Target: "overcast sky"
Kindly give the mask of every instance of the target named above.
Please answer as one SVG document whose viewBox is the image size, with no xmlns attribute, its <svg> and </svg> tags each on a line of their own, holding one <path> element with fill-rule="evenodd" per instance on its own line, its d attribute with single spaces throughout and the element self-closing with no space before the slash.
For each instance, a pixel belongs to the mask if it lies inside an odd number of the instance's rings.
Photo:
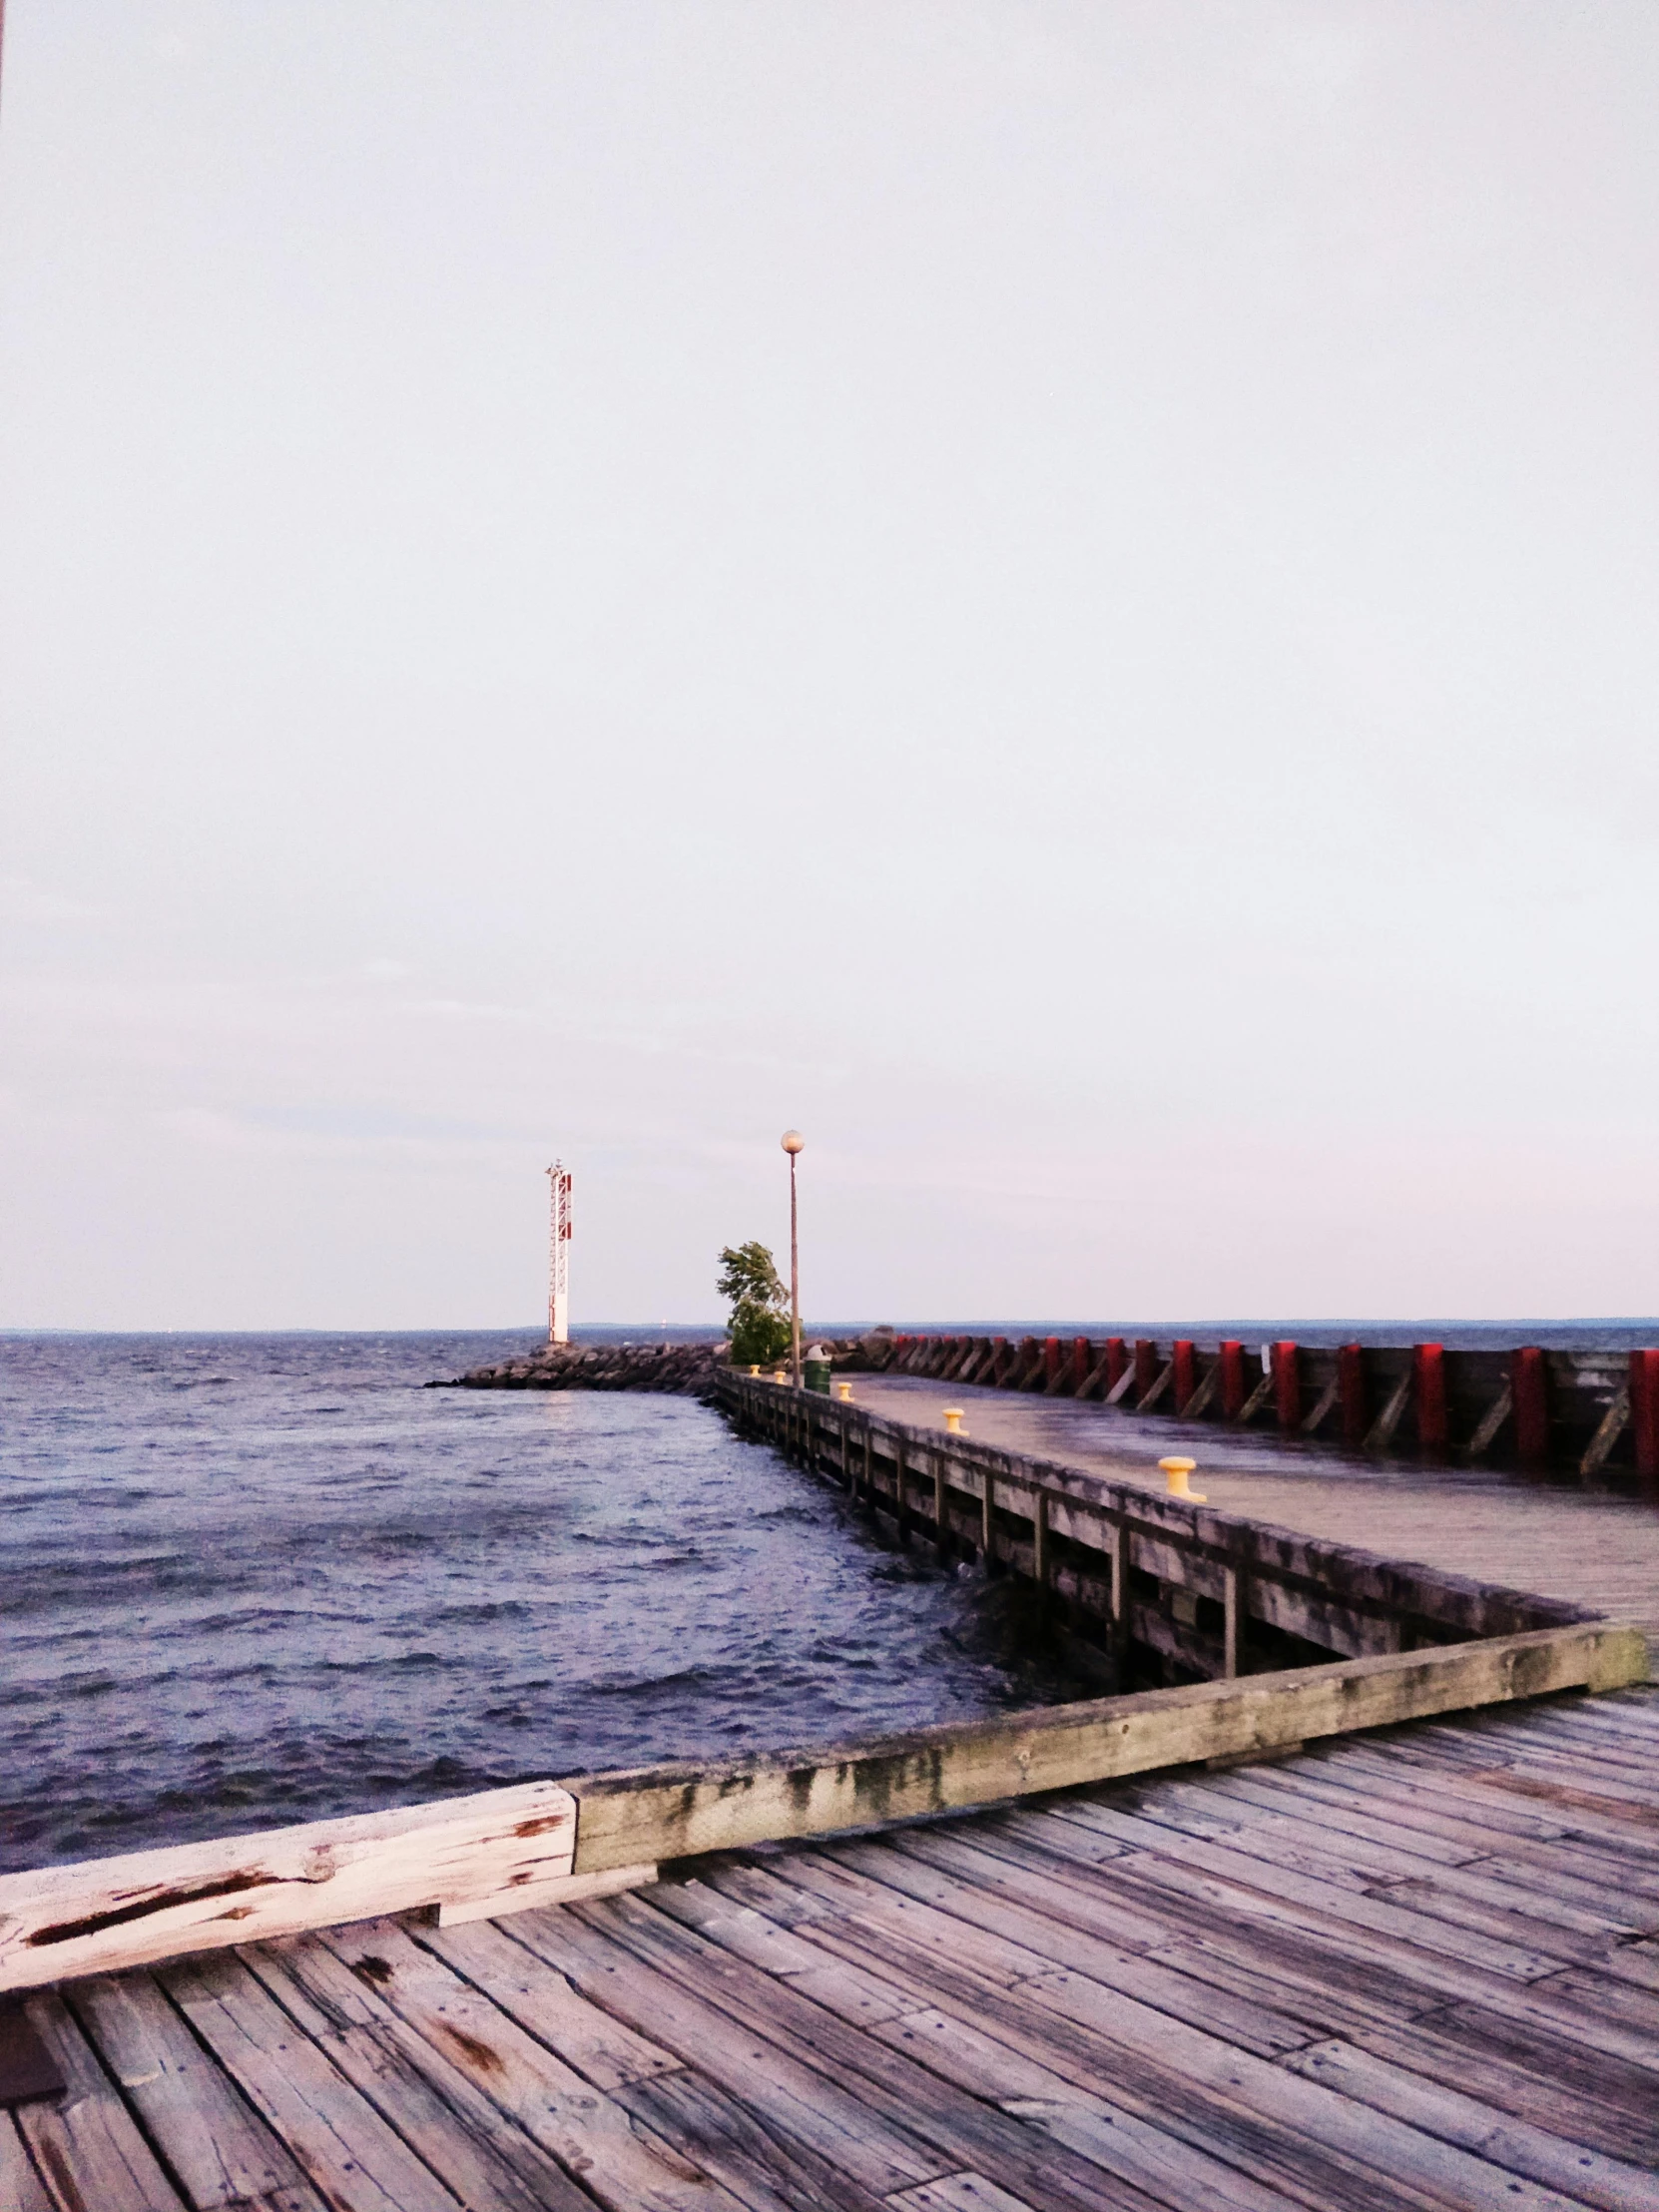
<svg viewBox="0 0 1659 2212">
<path fill-rule="evenodd" d="M 753 1235 L 787 1247 L 785 1124 L 802 1126 L 806 1304 L 820 1319 L 1650 1314 L 1659 1308 L 1659 13 L 1652 1 L 688 0 L 9 0 L 0 113 L 0 704 L 4 745 L 0 1324 L 121 1327 L 407 1326 L 532 1323 L 544 1304 L 546 1163 L 575 1168 L 574 1319 L 712 1319 L 717 1247 Z"/>
</svg>

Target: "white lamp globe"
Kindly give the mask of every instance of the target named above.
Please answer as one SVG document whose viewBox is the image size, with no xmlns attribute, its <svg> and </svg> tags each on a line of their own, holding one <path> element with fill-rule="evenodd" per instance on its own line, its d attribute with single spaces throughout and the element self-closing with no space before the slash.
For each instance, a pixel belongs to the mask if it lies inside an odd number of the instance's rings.
<svg viewBox="0 0 1659 2212">
<path fill-rule="evenodd" d="M 791 1155 L 799 1154 L 804 1148 L 805 1140 L 799 1131 L 792 1129 L 785 1132 L 781 1140 L 782 1148 Z"/>
</svg>

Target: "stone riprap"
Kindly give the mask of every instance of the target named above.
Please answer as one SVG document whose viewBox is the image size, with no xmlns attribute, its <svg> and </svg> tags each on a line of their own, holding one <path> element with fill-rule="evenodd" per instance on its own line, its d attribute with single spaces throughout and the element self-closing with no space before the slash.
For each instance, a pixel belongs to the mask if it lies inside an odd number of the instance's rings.
<svg viewBox="0 0 1659 2212">
<path fill-rule="evenodd" d="M 626 1344 L 619 1346 L 545 1345 L 524 1356 L 473 1371 L 430 1387 L 639 1390 L 705 1396 L 712 1390 L 715 1373 L 728 1365 L 729 1345 L 723 1342 L 683 1345 Z M 858 1341 L 816 1338 L 808 1341 L 827 1347 L 836 1367 L 857 1363 L 861 1349 Z"/>
</svg>

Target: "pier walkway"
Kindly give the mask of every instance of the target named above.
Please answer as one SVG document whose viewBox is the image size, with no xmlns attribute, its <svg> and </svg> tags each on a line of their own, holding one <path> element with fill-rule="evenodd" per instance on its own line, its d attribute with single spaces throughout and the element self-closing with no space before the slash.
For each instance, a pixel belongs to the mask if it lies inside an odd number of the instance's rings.
<svg viewBox="0 0 1659 2212">
<path fill-rule="evenodd" d="M 1105 1407 L 1097 1403 L 967 1386 L 930 1379 L 861 1374 L 851 1376 L 854 1402 L 881 1416 L 940 1428 L 945 1406 L 963 1407 L 969 1433 L 980 1441 L 1160 1489 L 1159 1457 L 1183 1452 L 1200 1462 L 1192 1483 L 1217 1508 L 1403 1559 L 1580 1604 L 1644 1628 L 1652 1652 L 1659 1652 L 1659 1513 L 1639 1498 L 1561 1480 L 1477 1467 L 1446 1466 L 1334 1454 L 1329 1446 Z"/>
<path fill-rule="evenodd" d="M 1659 1691 L 1643 1689 L 1410 1726 L 1228 1772 L 1185 1771 L 832 1843 L 781 1845 L 701 1860 L 631 1895 L 441 1930 L 415 1918 L 360 1924 L 35 1992 L 26 2002 L 70 2081 L 68 2096 L 0 2113 L 0 2202 L 11 2212 L 1085 2212 L 1162 2207 L 1174 2212 L 1400 2212 L 1427 2207 L 1659 2209 Z"/>
</svg>

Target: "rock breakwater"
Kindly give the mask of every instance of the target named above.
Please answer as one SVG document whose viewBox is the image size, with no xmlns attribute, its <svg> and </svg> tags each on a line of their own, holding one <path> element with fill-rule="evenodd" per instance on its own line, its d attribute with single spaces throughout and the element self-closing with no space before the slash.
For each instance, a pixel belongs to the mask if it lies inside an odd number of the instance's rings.
<svg viewBox="0 0 1659 2212">
<path fill-rule="evenodd" d="M 543 1346 L 526 1355 L 426 1385 L 432 1387 L 641 1390 L 710 1397 L 717 1371 L 728 1366 L 728 1342 L 681 1345 L 625 1345 L 610 1347 L 584 1347 L 580 1343 Z M 818 1339 L 811 1342 L 828 1350 L 836 1367 L 863 1365 L 860 1341 Z"/>
<path fill-rule="evenodd" d="M 477 1369 L 432 1387 L 643 1390 L 702 1396 L 710 1392 L 717 1364 L 726 1365 L 727 1345 L 706 1343 L 687 1345 L 626 1345 L 615 1347 L 543 1346 L 533 1353 L 496 1365 Z"/>
</svg>

